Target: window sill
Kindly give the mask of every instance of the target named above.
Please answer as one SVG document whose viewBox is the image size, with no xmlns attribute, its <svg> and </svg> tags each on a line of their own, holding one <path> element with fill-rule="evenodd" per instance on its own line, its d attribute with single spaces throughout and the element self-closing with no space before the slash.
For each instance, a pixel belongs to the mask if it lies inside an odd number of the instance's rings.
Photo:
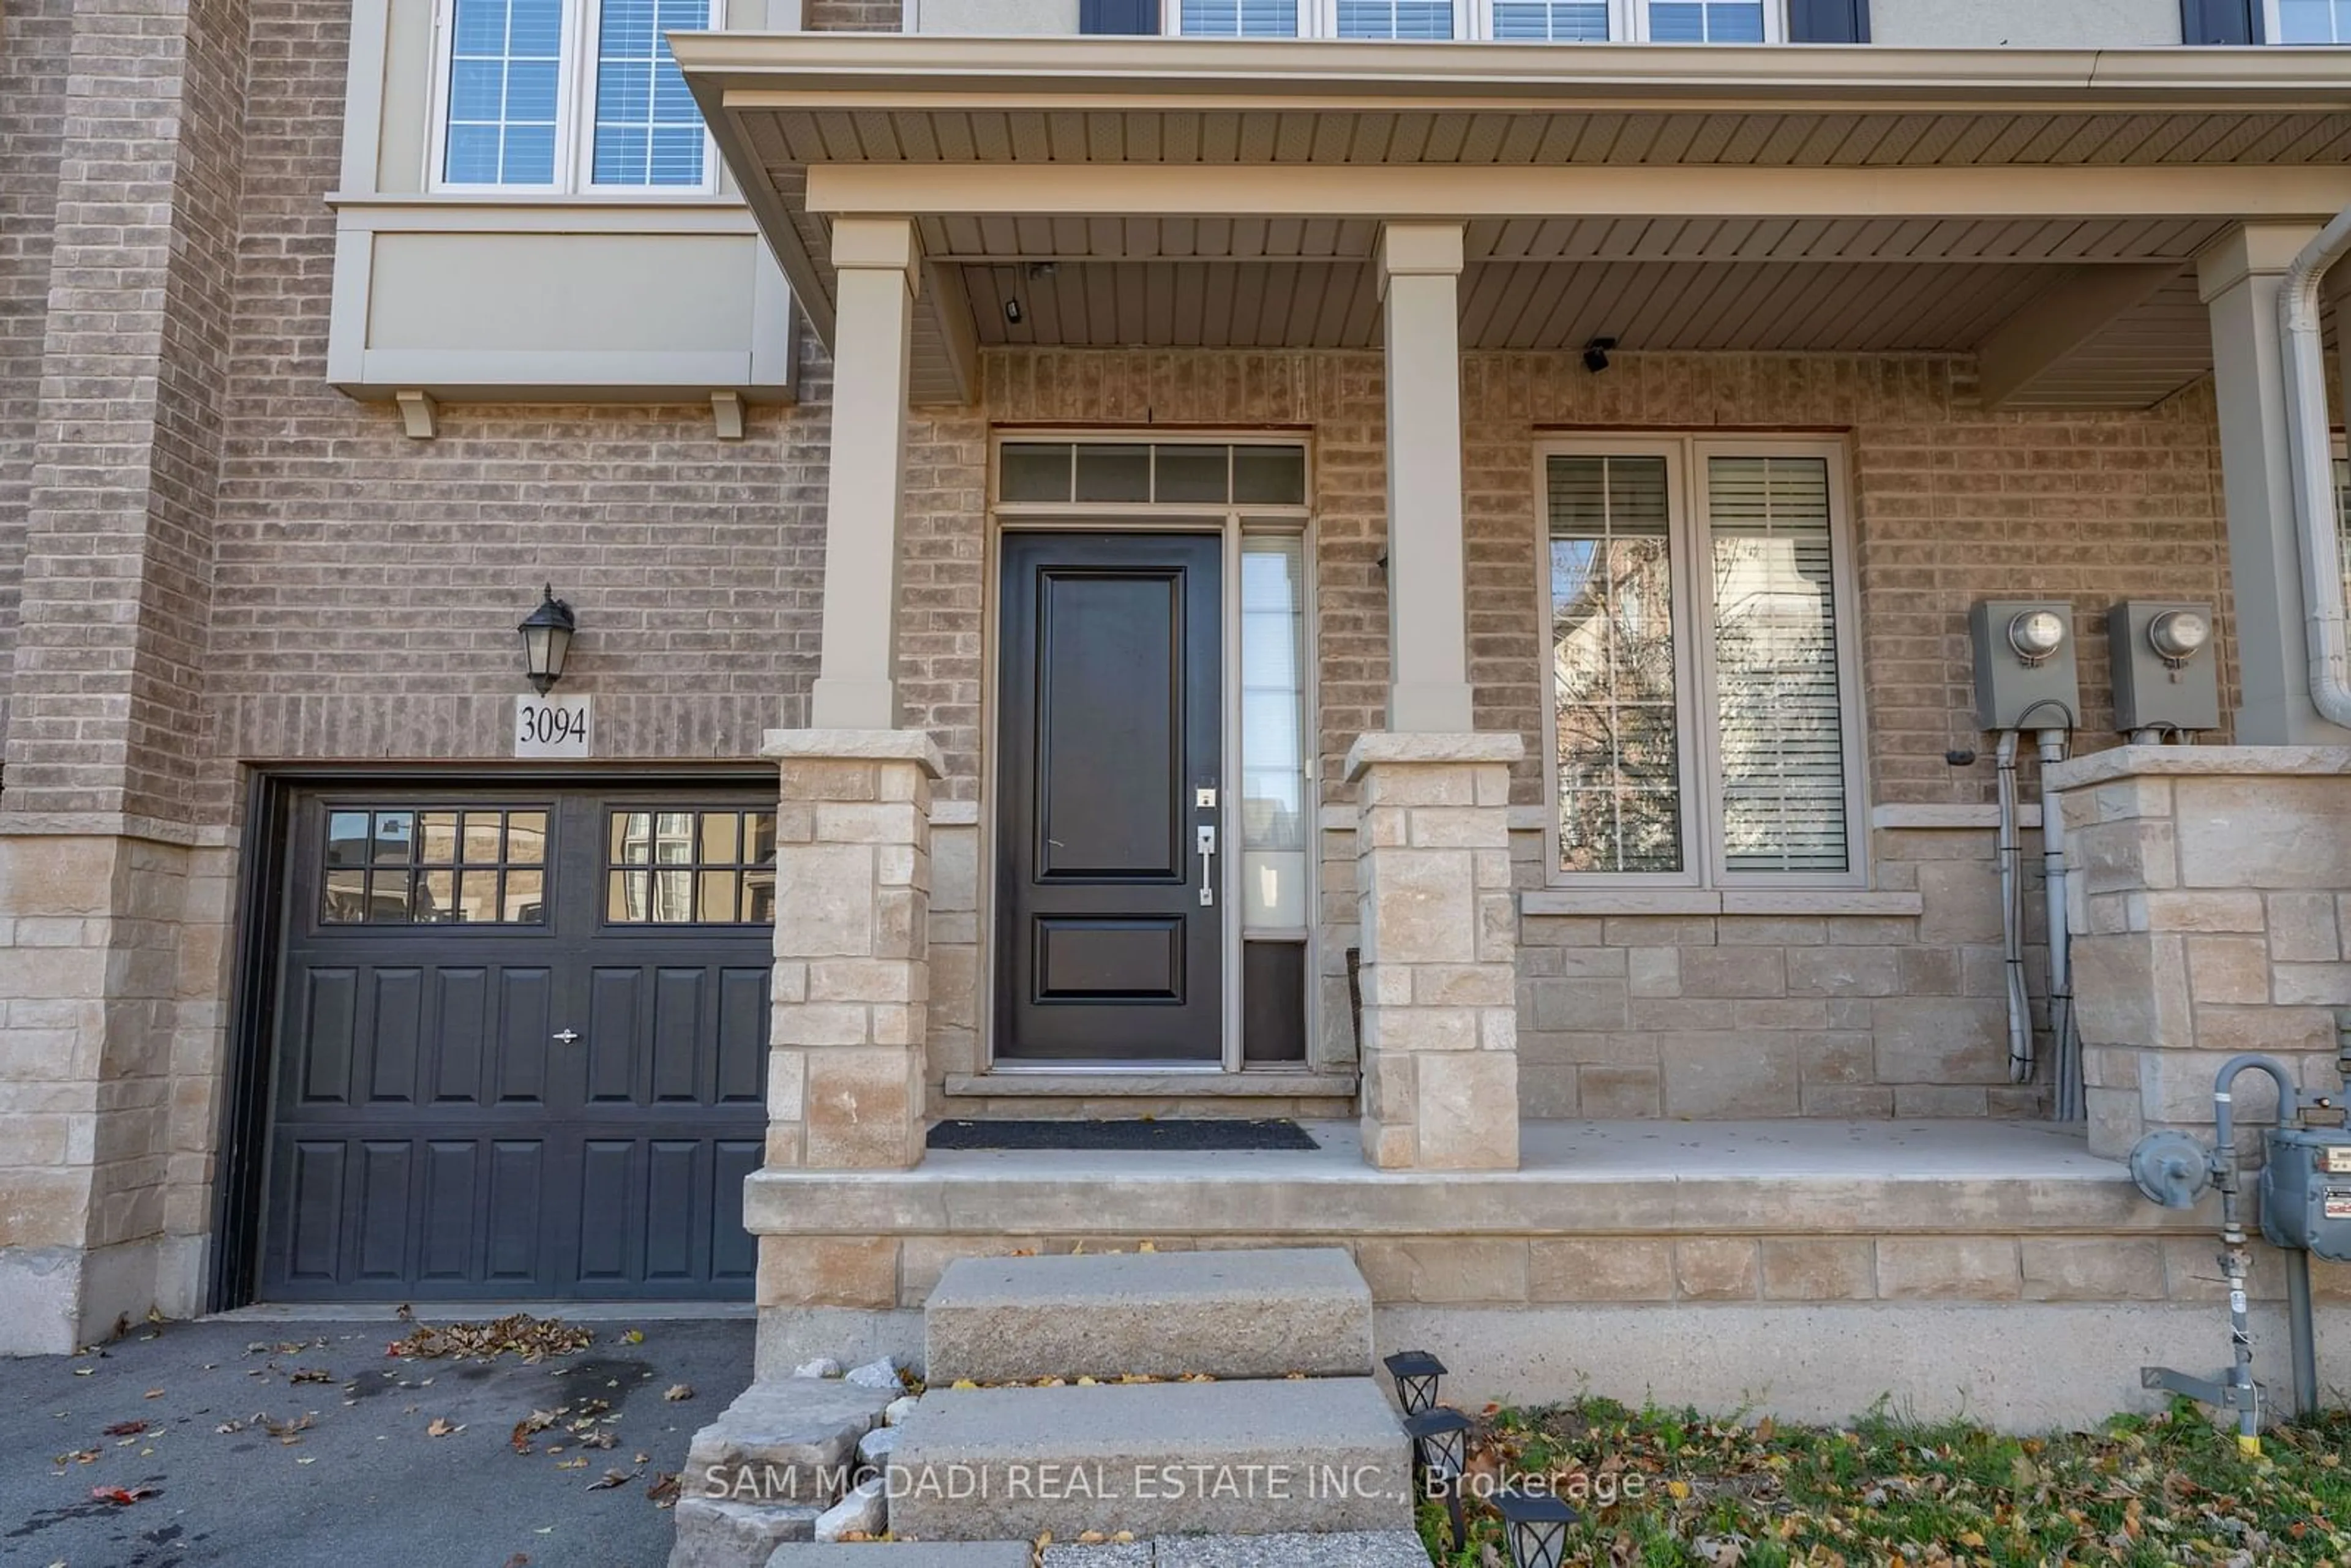
<svg viewBox="0 0 2351 1568">
<path fill-rule="evenodd" d="M 1617 916 L 1661 915 L 1818 917 L 1822 916 L 1916 917 L 1923 913 L 1923 899 L 1918 893 L 1827 888 L 1687 889 L 1609 888 L 1551 888 L 1526 892 L 1520 896 L 1521 915 Z"/>
</svg>

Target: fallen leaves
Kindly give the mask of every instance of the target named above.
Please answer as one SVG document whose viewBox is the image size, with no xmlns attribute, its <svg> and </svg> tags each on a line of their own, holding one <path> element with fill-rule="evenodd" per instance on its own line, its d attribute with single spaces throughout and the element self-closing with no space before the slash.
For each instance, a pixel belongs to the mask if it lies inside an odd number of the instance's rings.
<svg viewBox="0 0 2351 1568">
<path fill-rule="evenodd" d="M 600 1479 L 590 1483 L 586 1490 L 612 1490 L 627 1484 L 642 1474 L 642 1470 L 627 1471 L 615 1469 L 606 1470 Z"/>
<path fill-rule="evenodd" d="M 158 1495 L 158 1489 L 145 1486 L 102 1486 L 91 1489 L 90 1495 L 94 1500 L 122 1506 L 128 1506 L 146 1498 Z"/>
<path fill-rule="evenodd" d="M 516 1423 L 510 1434 L 509 1444 L 514 1452 L 526 1456 L 533 1451 L 530 1437 L 554 1425 L 559 1418 L 559 1411 L 533 1409 L 526 1417 Z"/>
<path fill-rule="evenodd" d="M 646 1497 L 659 1508 L 667 1509 L 674 1507 L 680 1495 L 681 1488 L 678 1475 L 669 1472 L 661 1472 L 646 1490 Z"/>
<path fill-rule="evenodd" d="M 667 1388 L 663 1395 L 664 1401 L 680 1402 L 694 1398 L 695 1391 L 690 1385 L 675 1384 Z"/>
<path fill-rule="evenodd" d="M 461 1432 L 465 1429 L 464 1424 L 454 1424 L 444 1417 L 435 1417 L 426 1428 L 426 1436 L 434 1437 L 446 1437 Z"/>
<path fill-rule="evenodd" d="M 452 1357 L 490 1360 L 502 1354 L 514 1354 L 526 1363 L 535 1363 L 550 1355 L 572 1354 L 588 1347 L 593 1341 L 592 1331 L 553 1319 L 538 1319 L 528 1313 L 515 1313 L 480 1323 L 420 1324 L 410 1333 L 387 1344 L 386 1355 L 423 1359 Z M 403 1322 L 414 1320 L 403 1307 Z"/>
<path fill-rule="evenodd" d="M 289 1384 L 298 1385 L 313 1383 L 323 1384 L 334 1381 L 331 1374 L 326 1370 L 311 1368 L 297 1368 L 289 1376 Z"/>
<path fill-rule="evenodd" d="M 149 1422 L 135 1419 L 117 1422 L 103 1428 L 103 1435 L 110 1437 L 125 1437 L 138 1435 L 150 1430 Z"/>
</svg>

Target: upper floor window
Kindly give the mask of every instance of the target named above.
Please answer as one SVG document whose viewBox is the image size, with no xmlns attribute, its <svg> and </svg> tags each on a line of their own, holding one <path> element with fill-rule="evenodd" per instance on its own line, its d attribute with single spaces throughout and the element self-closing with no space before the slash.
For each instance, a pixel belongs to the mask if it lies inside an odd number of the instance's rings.
<svg viewBox="0 0 2351 1568">
<path fill-rule="evenodd" d="M 1549 671 L 1554 874 L 1686 883 L 1853 883 L 1861 871 L 1858 739 L 1851 627 L 1853 595 L 1844 553 L 1842 452 L 1833 442 L 1613 438 L 1561 444 L 1545 453 L 1541 477 L 1552 646 Z"/>
<path fill-rule="evenodd" d="M 2269 36 L 2283 45 L 2351 45 L 2351 0 L 2271 0 Z"/>
<path fill-rule="evenodd" d="M 1429 40 L 1482 38 L 1525 42 L 1635 40 L 1665 43 L 1778 42 L 1784 37 L 1779 0 L 1172 0 L 1166 12 L 1169 27 L 1184 36 L 1199 37 Z"/>
<path fill-rule="evenodd" d="M 668 32 L 716 26 L 715 0 L 443 0 L 437 28 L 441 41 L 434 159 L 435 185 L 453 189 L 708 189 L 715 162 L 702 119 L 666 45 Z"/>
</svg>

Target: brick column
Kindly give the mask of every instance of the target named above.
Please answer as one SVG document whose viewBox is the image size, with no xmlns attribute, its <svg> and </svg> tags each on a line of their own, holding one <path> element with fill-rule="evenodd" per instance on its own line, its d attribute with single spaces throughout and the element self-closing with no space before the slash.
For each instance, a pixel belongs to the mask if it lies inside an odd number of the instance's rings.
<svg viewBox="0 0 2351 1568">
<path fill-rule="evenodd" d="M 1380 1168 L 1510 1169 L 1519 1164 L 1519 1123 L 1515 956 L 1517 914 L 1508 844 L 1509 765 L 1524 754 L 1516 734 L 1369 734 L 1358 737 L 1345 768 L 1359 791 L 1357 882 L 1362 959 L 1362 1134 L 1364 1159 Z"/>
<path fill-rule="evenodd" d="M 2307 1092 L 2334 1093 L 2335 1010 L 2351 1006 L 2351 975 L 2337 898 L 2351 892 L 2351 749 L 2300 747 L 2119 747 L 2059 766 L 2050 779 L 2063 791 L 2067 837 L 2083 881 L 2085 925 L 2073 947 L 2092 1154 L 2122 1157 L 2143 1133 L 2158 1127 L 2210 1128 L 2214 1071 L 2231 1054 L 2253 1051 L 2280 1058 Z M 2235 1085 L 2241 1125 L 2273 1118 L 2273 1093 L 2264 1075 L 2246 1074 Z"/>
<path fill-rule="evenodd" d="M 920 1162 L 925 1133 L 924 1055 L 927 1017 L 930 790 L 944 767 L 935 742 L 920 731 L 810 729 L 768 731 L 763 753 L 780 761 L 776 936 L 766 1163 L 770 1168 L 909 1168 Z"/>
<path fill-rule="evenodd" d="M 194 817 L 194 768 L 207 720 L 202 682 L 236 247 L 248 20 L 242 0 L 72 0 L 61 71 L 68 88 L 47 118 L 57 141 L 37 397 L 20 532 L 24 560 L 16 635 L 0 696 L 6 785 L 0 796 L 0 1352 L 68 1350 L 162 1303 L 193 1305 L 201 1248 L 184 1234 L 170 1250 L 177 1277 L 159 1282 L 171 1163 L 208 1180 L 208 1154 L 172 1143 L 173 1034 L 183 1018 L 175 977 L 194 948 L 182 922 Z M 193 1034 L 208 1033 L 214 1022 L 193 999 L 183 1011 Z M 0 49 L 55 47 L 28 34 Z"/>
</svg>

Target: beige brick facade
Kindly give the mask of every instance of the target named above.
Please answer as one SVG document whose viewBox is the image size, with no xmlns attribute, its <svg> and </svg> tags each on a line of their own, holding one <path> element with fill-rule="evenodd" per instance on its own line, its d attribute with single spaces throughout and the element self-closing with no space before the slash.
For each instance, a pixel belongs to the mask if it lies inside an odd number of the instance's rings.
<svg viewBox="0 0 2351 1568">
<path fill-rule="evenodd" d="M 2209 382 L 2141 413 L 1987 413 L 1967 356 L 1624 352 L 1599 376 L 1565 353 L 1471 352 L 1462 364 L 1469 667 L 1479 727 L 1523 745 L 1524 760 L 1472 768 L 1468 807 L 1360 794 L 1342 759 L 1385 718 L 1388 609 L 1382 357 L 1358 350 L 995 349 L 982 353 L 973 406 L 916 409 L 909 427 L 898 629 L 904 721 L 938 748 L 939 778 L 904 763 L 786 782 L 786 856 L 852 847 L 862 861 L 810 879 L 866 914 L 868 949 L 778 966 L 775 996 L 801 1034 L 775 1060 L 771 1166 L 893 1166 L 914 1160 L 925 1115 L 1353 1113 L 1344 1095 L 1055 1100 L 946 1092 L 986 1066 L 989 461 L 999 430 L 1278 434 L 1310 446 L 1320 846 L 1316 1038 L 1308 1065 L 1343 1079 L 1362 1065 L 1346 955 L 1364 949 L 1367 1014 L 1468 1016 L 1500 1071 L 1447 1101 L 1458 1121 L 1501 1097 L 1528 1119 L 2022 1117 L 2042 1111 L 2045 1092 L 2007 1082 L 1987 766 L 1952 769 L 1944 751 L 1978 743 L 1968 689 L 1966 606 L 1986 593 L 2064 596 L 2082 631 L 2085 750 L 2105 744 L 2104 607 L 2124 595 L 2213 601 L 2220 611 L 2224 710 L 2234 695 L 2215 410 Z M 249 800 L 256 770 L 320 763 L 486 765 L 506 758 L 518 619 L 551 580 L 582 622 L 565 689 L 595 696 L 600 762 L 758 766 L 764 731 L 804 724 L 819 653 L 831 369 L 809 334 L 794 406 L 749 408 L 743 439 L 723 441 L 705 405 L 444 403 L 434 440 L 412 440 L 393 407 L 351 401 L 326 384 L 350 19 L 289 0 L 205 0 L 153 15 L 122 0 L 0 0 L 0 1306 L 37 1305 L 42 1346 L 70 1345 L 149 1301 L 194 1311 L 214 1212 Z M 1565 433 L 1690 430 L 1830 433 L 1846 444 L 1869 808 L 1869 886 L 1730 907 L 1569 898 L 1546 876 L 1537 447 Z M 1449 1304 L 2207 1300 L 2193 1239 L 2027 1230 L 1610 1236 L 1530 1225 L 1522 1235 L 1343 1237 L 1385 1302 Z M 2085 967 L 2144 961 L 2149 990 L 2192 1019 L 2191 1049 L 2325 1051 L 2325 1013 L 2348 1000 L 2351 869 L 2168 899 L 2100 883 L 2183 811 L 2184 795 L 2096 824 Z M 957 1250 L 1075 1244 L 1075 1236 L 767 1238 L 763 1304 L 881 1308 L 914 1302 Z M 1478 931 L 1460 962 L 1416 960 L 1393 994 L 1358 908 L 1384 897 L 1379 850 L 1431 848 L 1467 866 Z M 888 32 L 890 0 L 814 0 L 812 27 Z M 2149 1093 L 2138 1059 L 2094 1052 L 2093 1090 Z M 1373 1090 L 1374 1119 L 1430 1137 L 1431 1079 L 1416 1079 L 1409 1117 Z M 2106 1020 L 2095 1046 L 2122 1044 L 2137 1020 Z M 1970 808 L 1940 827 L 1902 808 Z"/>
</svg>

